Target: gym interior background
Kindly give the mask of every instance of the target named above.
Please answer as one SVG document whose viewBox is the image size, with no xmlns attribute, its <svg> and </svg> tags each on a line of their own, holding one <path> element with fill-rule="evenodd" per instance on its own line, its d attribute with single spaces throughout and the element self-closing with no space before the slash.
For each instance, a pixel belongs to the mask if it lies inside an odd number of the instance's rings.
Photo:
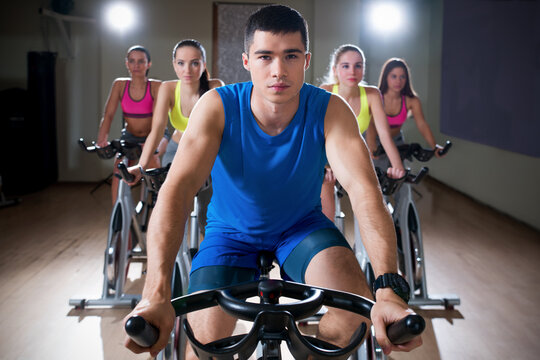
<svg viewBox="0 0 540 360">
<path fill-rule="evenodd" d="M 76 0 L 69 15 L 83 18 L 83 21 L 57 21 L 38 12 L 40 8 L 50 8 L 51 0 L 27 0 L 22 2 L 5 2 L 0 17 L 0 46 L 3 50 L 0 69 L 0 90 L 15 88 L 27 89 L 27 53 L 31 51 L 56 51 L 56 143 L 58 158 L 58 182 L 96 181 L 107 177 L 110 172 L 110 164 L 83 153 L 76 145 L 77 138 L 94 139 L 107 96 L 113 79 L 127 74 L 123 61 L 126 49 L 133 44 L 142 44 L 151 51 L 153 63 L 149 76 L 164 80 L 175 78 L 171 63 L 171 51 L 174 44 L 184 38 L 196 38 L 206 46 L 210 71 L 213 58 L 213 0 L 165 0 L 157 2 L 131 1 L 137 9 L 136 27 L 123 33 L 114 32 L 104 24 L 104 8 L 110 1 Z M 385 59 L 395 56 L 405 58 L 410 66 L 415 87 L 422 101 L 427 121 L 439 142 L 449 139 L 456 145 L 444 161 L 435 161 L 429 164 L 431 176 L 477 200 L 540 230 L 540 218 L 537 208 L 540 197 L 540 158 L 460 139 L 441 132 L 441 76 L 444 2 L 440 0 L 420 0 L 402 1 L 406 10 L 407 23 L 402 31 L 393 35 L 378 34 L 368 27 L 365 14 L 370 0 L 295 0 L 282 2 L 299 10 L 306 18 L 310 27 L 312 62 L 305 81 L 318 85 L 327 68 L 330 53 L 338 44 L 349 43 L 357 44 L 366 52 L 367 62 L 366 81 L 376 85 L 381 66 Z M 525 133 L 530 130 L 530 118 L 537 124 L 540 120 L 537 113 L 531 113 L 528 122 L 516 117 L 505 125 L 509 128 L 522 128 Z M 412 121 L 405 124 L 404 130 L 407 140 L 422 141 Z M 536 69 L 538 69 L 538 26 L 530 44 L 536 54 Z M 120 134 L 121 121 L 119 110 L 110 134 Z M 515 62 L 514 67 L 506 67 L 500 71 L 511 72 L 520 68 L 520 58 L 512 57 Z M 534 8 L 534 1 L 495 2 L 494 3 L 530 4 Z M 538 71 L 528 79 L 536 84 L 539 75 Z M 249 0 L 250 4 L 270 2 Z M 483 1 L 489 11 L 491 1 Z M 520 95 L 518 89 L 506 93 Z M 18 156 L 19 151 L 14 150 L 10 156 Z M 485 82 L 497 80 L 493 76 Z M 467 82 L 458 86 L 468 87 Z M 26 155 L 19 162 L 27 161 Z M 487 11 L 486 18 L 492 15 Z"/>
<path fill-rule="evenodd" d="M 102 197 L 81 196 L 81 189 L 71 183 L 98 182 L 110 174 L 112 163 L 82 152 L 76 143 L 79 138 L 94 139 L 113 78 L 127 75 L 123 60 L 128 47 L 134 44 L 146 45 L 152 55 L 151 77 L 164 80 L 176 78 L 170 62 L 173 44 L 184 38 L 198 38 L 206 48 L 210 71 L 214 60 L 213 37 L 213 0 L 190 0 L 130 1 L 138 10 L 139 19 L 134 29 L 120 33 L 107 28 L 104 22 L 104 9 L 110 0 L 76 0 L 69 15 L 77 18 L 60 22 L 38 10 L 51 8 L 51 0 L 4 1 L 0 13 L 0 92 L 15 88 L 32 91 L 28 59 L 30 52 L 54 52 L 55 113 L 52 122 L 30 134 L 20 128 L 13 133 L 6 131 L 5 98 L 0 107 L 0 158 L 2 164 L 25 164 L 12 174 L 5 174 L 30 185 L 22 192 L 31 193 L 55 181 L 61 184 L 36 202 L 41 219 L 31 213 L 27 219 L 17 219 L 17 230 L 0 221 L 0 292 L 1 358 L 10 352 L 36 355 L 29 358 L 83 358 L 125 358 L 113 354 L 123 353 L 126 359 L 135 357 L 122 349 L 119 327 L 124 314 L 108 312 L 87 312 L 85 316 L 67 308 L 68 298 L 89 287 L 101 285 L 102 256 L 110 208 L 108 188 L 101 189 Z M 459 354 L 451 358 L 467 358 L 456 343 L 473 342 L 478 354 L 490 349 L 495 355 L 508 348 L 518 358 L 536 359 L 538 352 L 538 297 L 537 272 L 538 246 L 531 246 L 540 236 L 540 218 L 538 207 L 540 200 L 540 158 L 453 136 L 441 131 L 445 8 L 450 3 L 469 3 L 465 0 L 402 0 L 409 23 L 398 35 L 385 35 L 372 31 L 365 16 L 372 0 L 293 0 L 280 2 L 298 9 L 310 25 L 310 49 L 313 55 L 305 81 L 318 85 L 325 73 L 332 50 L 343 42 L 357 44 L 365 51 L 367 59 L 366 82 L 376 85 L 382 64 L 387 58 L 396 56 L 406 59 L 411 68 L 415 88 L 421 98 L 426 118 L 438 141 L 451 140 L 455 145 L 444 160 L 429 162 L 430 175 L 438 181 L 531 227 L 522 232 L 515 232 L 516 224 L 487 223 L 483 206 L 462 212 L 457 205 L 446 211 L 433 210 L 431 196 L 426 190 L 421 219 L 430 239 L 441 237 L 431 250 L 430 286 L 447 291 L 449 278 L 467 290 L 457 291 L 464 303 L 454 313 L 438 312 L 430 317 L 439 317 L 450 325 L 435 322 L 436 337 L 428 333 L 424 350 L 430 359 L 441 358 L 446 354 Z M 525 39 L 530 43 L 533 58 L 526 61 L 534 67 L 529 77 L 520 76 L 524 58 L 511 56 L 515 64 L 498 68 L 523 82 L 539 83 L 539 23 Z M 477 19 L 479 24 L 493 15 L 491 6 L 530 7 L 529 15 L 540 19 L 539 1 L 485 1 L 472 2 L 485 7 L 484 16 Z M 531 111 L 525 119 L 512 117 L 506 125 L 509 130 L 527 132 L 540 122 L 538 113 Z M 43 160 L 48 174 L 36 170 L 36 158 L 42 157 L 44 135 L 56 158 Z M 424 143 L 410 120 L 403 128 L 408 141 Z M 65 209 L 59 222 L 54 204 L 80 207 L 76 213 Z M 110 136 L 121 133 L 121 114 L 118 110 Z M 455 198 L 439 191 L 438 202 L 455 203 Z M 519 89 L 508 89 L 504 96 L 529 96 Z M 460 237 L 463 248 L 448 250 L 454 244 L 445 240 Z M 504 244 L 493 253 L 495 235 L 506 232 L 498 242 Z M 86 329 L 94 335 L 100 326 L 99 335 L 81 339 L 80 334 Z M 495 50 L 503 54 L 508 43 L 501 40 Z M 473 232 L 465 238 L 461 232 L 465 222 Z M 25 102 L 21 106 L 28 109 L 45 104 Z M 248 0 L 250 4 L 266 4 L 274 1 Z M 440 236 L 439 230 L 445 226 L 448 238 Z M 507 261 L 501 268 L 497 260 L 505 256 Z M 498 80 L 495 76 L 485 78 L 484 83 Z M 76 281 L 76 288 L 60 289 Z M 86 184 L 85 195 L 95 184 Z M 485 335 L 478 341 L 477 328 Z M 49 205 L 55 210 L 43 216 Z M 481 113 L 483 104 L 479 103 L 475 109 Z M 527 346 L 515 346 L 522 339 Z M 517 306 L 513 301 L 518 297 L 522 303 Z M 43 223 L 59 227 L 52 230 Z M 488 25 L 483 34 L 490 36 Z M 239 2 L 222 0 L 220 4 Z M 56 201 L 65 196 L 65 202 Z"/>
</svg>

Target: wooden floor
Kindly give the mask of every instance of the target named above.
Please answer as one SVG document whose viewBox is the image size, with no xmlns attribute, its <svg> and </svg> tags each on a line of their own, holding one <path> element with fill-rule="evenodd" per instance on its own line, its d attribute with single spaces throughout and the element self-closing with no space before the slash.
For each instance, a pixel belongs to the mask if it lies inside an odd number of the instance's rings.
<svg viewBox="0 0 540 360">
<path fill-rule="evenodd" d="M 21 205 L 0 209 L 0 359 L 149 359 L 144 355 L 133 355 L 123 348 L 122 319 L 129 310 L 74 310 L 69 307 L 68 300 L 74 296 L 99 297 L 101 289 L 103 258 L 110 208 L 110 189 L 105 185 L 90 195 L 93 184 L 56 184 L 40 192 L 23 196 Z M 423 228 L 429 294 L 454 293 L 461 297 L 461 305 L 451 312 L 438 307 L 418 310 L 427 320 L 423 346 L 409 354 L 392 353 L 391 359 L 538 359 L 540 352 L 540 233 L 473 201 L 430 179 L 420 186 L 417 203 Z M 141 287 L 140 267 L 132 266 L 130 276 L 132 290 Z"/>
</svg>

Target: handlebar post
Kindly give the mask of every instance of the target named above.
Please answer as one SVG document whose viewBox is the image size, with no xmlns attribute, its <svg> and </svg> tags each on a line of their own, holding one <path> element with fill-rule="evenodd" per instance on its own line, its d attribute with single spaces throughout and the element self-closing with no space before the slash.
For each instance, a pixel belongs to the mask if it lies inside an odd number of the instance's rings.
<svg viewBox="0 0 540 360">
<path fill-rule="evenodd" d="M 261 304 L 278 304 L 283 291 L 283 287 L 282 283 L 278 281 L 268 280 L 264 280 L 259 283 L 258 288 L 258 293 L 260 298 Z"/>
<path fill-rule="evenodd" d="M 121 163 L 118 164 L 118 168 L 121 172 L 122 176 L 122 178 L 129 182 L 132 182 L 135 178 L 135 176 L 130 173 L 129 172 L 125 164 L 121 162 Z"/>
</svg>

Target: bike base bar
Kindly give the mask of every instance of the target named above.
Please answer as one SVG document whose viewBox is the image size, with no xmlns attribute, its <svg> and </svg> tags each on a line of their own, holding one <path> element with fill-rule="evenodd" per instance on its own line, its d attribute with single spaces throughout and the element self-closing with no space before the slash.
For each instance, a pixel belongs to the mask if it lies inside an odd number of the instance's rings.
<svg viewBox="0 0 540 360">
<path fill-rule="evenodd" d="M 453 294 L 446 294 L 442 295 L 431 295 L 428 297 L 412 297 L 409 301 L 409 305 L 414 306 L 431 306 L 431 305 L 435 306 L 442 305 L 446 308 L 450 308 L 455 306 L 460 305 L 460 299 L 457 295 Z"/>
<path fill-rule="evenodd" d="M 95 299 L 69 299 L 69 305 L 74 307 L 77 309 L 82 309 L 95 307 L 102 308 L 134 308 L 141 299 L 141 295 L 122 295 L 121 297 L 115 298 L 115 297 Z"/>
</svg>

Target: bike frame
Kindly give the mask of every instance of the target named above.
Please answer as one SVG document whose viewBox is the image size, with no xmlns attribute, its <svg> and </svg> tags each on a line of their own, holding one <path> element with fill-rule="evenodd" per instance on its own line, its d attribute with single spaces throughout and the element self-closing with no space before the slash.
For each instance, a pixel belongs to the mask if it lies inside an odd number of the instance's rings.
<svg viewBox="0 0 540 360">
<path fill-rule="evenodd" d="M 414 200 L 412 192 L 412 184 L 418 184 L 429 169 L 423 168 L 415 178 L 409 175 L 398 180 L 399 185 L 388 193 L 383 192 L 384 201 L 392 216 L 393 221 L 401 243 L 403 254 L 403 267 L 406 279 L 410 286 L 410 296 L 409 305 L 415 306 L 432 305 L 442 305 L 447 309 L 451 309 L 460 304 L 460 298 L 454 294 L 427 295 L 426 265 L 424 253 L 422 233 L 419 215 Z M 434 151 L 438 151 L 442 156 L 449 150 L 452 145 L 448 140 L 443 150 L 435 150 L 423 149 L 418 143 L 400 145 L 397 147 L 403 160 L 412 162 L 414 158 L 419 161 L 425 162 L 432 158 Z M 355 218 L 355 246 L 357 250 L 357 258 L 366 259 L 367 255 L 363 246 Z M 377 155 L 385 154 L 382 147 L 376 151 Z M 420 266 L 414 266 L 412 255 L 416 263 Z"/>
<path fill-rule="evenodd" d="M 69 299 L 69 305 L 81 309 L 92 307 L 101 307 L 118 308 L 127 307 L 134 308 L 140 299 L 140 294 L 128 294 L 124 291 L 127 272 L 130 262 L 146 260 L 146 240 L 143 232 L 146 228 L 150 210 L 148 201 L 149 189 L 145 182 L 142 185 L 141 200 L 136 209 L 133 200 L 131 186 L 121 179 L 118 183 L 118 195 L 112 210 L 109 225 L 106 249 L 104 255 L 103 275 L 102 296 L 96 299 L 75 298 Z M 118 156 L 123 158 L 120 163 L 127 167 L 129 159 L 120 152 Z M 81 138 L 80 144 L 87 151 L 93 152 L 96 148 L 87 148 Z M 143 227 L 138 219 L 141 214 Z"/>
<path fill-rule="evenodd" d="M 198 198 L 198 194 L 196 194 L 193 201 L 193 209 L 188 220 L 186 222 L 182 243 L 176 257 L 175 262 L 171 285 L 173 298 L 179 297 L 188 293 L 189 277 L 193 257 L 198 249 L 200 241 L 200 231 L 198 219 L 198 213 L 199 207 Z M 158 360 L 178 360 L 177 351 L 181 354 L 178 358 L 183 359 L 183 355 L 187 341 L 185 333 L 181 328 L 182 321 L 185 317 L 185 315 L 178 318 L 175 327 L 171 333 L 167 346 L 160 352 L 156 358 Z"/>
<path fill-rule="evenodd" d="M 427 288 L 426 265 L 423 247 L 423 240 L 421 226 L 417 209 L 413 197 L 411 184 L 403 183 L 398 191 L 398 196 L 397 207 L 393 211 L 392 216 L 394 223 L 400 231 L 402 250 L 404 254 L 404 263 L 406 280 L 410 285 L 410 297 L 409 304 L 414 306 L 443 305 L 446 309 L 450 309 L 460 304 L 460 298 L 454 294 L 447 294 L 429 295 Z M 416 279 L 415 278 L 416 270 L 412 260 L 411 256 L 415 256 L 416 262 L 421 264 L 420 269 L 420 286 L 415 290 Z M 411 237 L 411 231 L 415 233 L 417 245 L 415 246 Z M 385 196 L 386 203 L 390 204 L 390 198 Z M 411 228 L 410 219 L 414 222 L 413 229 Z"/>
</svg>

